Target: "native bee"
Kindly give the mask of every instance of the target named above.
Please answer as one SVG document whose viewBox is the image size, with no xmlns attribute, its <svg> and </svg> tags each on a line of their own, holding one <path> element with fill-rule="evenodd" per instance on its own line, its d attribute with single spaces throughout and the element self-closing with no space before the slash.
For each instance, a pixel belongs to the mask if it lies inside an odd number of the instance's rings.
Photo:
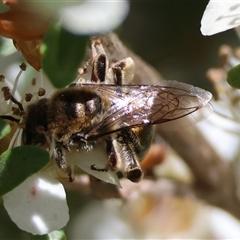
<svg viewBox="0 0 240 240">
<path fill-rule="evenodd" d="M 98 171 L 115 171 L 121 176 L 125 177 L 134 182 L 138 182 L 143 176 L 139 162 L 143 159 L 151 144 L 154 133 L 153 125 L 176 120 L 195 112 L 200 109 L 210 106 L 211 93 L 202 89 L 174 81 L 165 81 L 164 84 L 148 85 L 129 85 L 134 76 L 134 63 L 131 58 L 127 58 L 116 63 L 109 67 L 108 59 L 101 44 L 100 40 L 92 40 L 92 58 L 90 62 L 92 69 L 90 81 L 81 78 L 67 88 L 57 91 L 49 98 L 43 98 L 35 103 L 29 105 L 25 122 L 25 128 L 23 136 L 23 144 L 31 144 L 42 145 L 46 144 L 46 136 L 49 136 L 54 142 L 54 148 L 53 155 L 58 166 L 69 174 L 69 179 L 73 181 L 72 174 L 72 170 L 68 164 L 68 160 L 65 153 L 75 149 L 79 150 L 79 159 L 81 159 L 81 151 L 90 151 L 98 145 L 104 143 L 104 150 L 107 154 L 106 164 L 104 168 L 100 168 L 93 164 L 90 169 Z"/>
</svg>

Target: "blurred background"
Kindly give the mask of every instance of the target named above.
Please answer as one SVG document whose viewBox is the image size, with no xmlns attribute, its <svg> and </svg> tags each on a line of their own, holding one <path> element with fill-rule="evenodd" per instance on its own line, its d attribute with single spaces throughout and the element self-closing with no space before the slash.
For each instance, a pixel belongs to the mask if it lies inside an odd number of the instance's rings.
<svg viewBox="0 0 240 240">
<path fill-rule="evenodd" d="M 153 66 L 162 74 L 165 79 L 169 79 L 196 84 L 201 87 L 203 87 L 209 84 L 205 75 L 206 70 L 210 67 L 219 65 L 218 54 L 219 47 L 223 44 L 228 44 L 234 47 L 239 46 L 239 41 L 234 31 L 230 30 L 213 36 L 203 36 L 200 31 L 200 24 L 203 13 L 208 3 L 207 0 L 194 1 L 188 0 L 169 0 L 153 1 L 131 1 L 131 7 L 129 15 L 119 30 L 119 36 L 132 50 Z"/>
</svg>

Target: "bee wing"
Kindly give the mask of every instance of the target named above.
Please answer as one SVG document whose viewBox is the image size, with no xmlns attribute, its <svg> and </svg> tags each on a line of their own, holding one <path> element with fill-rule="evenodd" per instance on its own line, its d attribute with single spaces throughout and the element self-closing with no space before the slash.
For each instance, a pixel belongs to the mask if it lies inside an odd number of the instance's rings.
<svg viewBox="0 0 240 240">
<path fill-rule="evenodd" d="M 159 85 L 124 85 L 120 86 L 112 85 L 98 85 L 98 91 L 105 96 L 107 96 L 111 102 L 111 105 L 102 121 L 97 123 L 86 132 L 86 139 L 92 139 L 118 131 L 119 129 L 145 125 L 151 125 L 163 123 L 175 120 L 175 122 L 178 122 L 175 128 L 184 125 L 190 125 L 189 120 L 184 120 L 184 122 L 178 121 L 179 119 L 192 113 L 190 122 L 196 122 L 204 118 L 212 112 L 212 108 L 209 102 L 211 100 L 212 96 L 210 92 L 204 90 L 185 83 L 180 83 L 176 81 L 165 81 Z M 200 109 L 204 109 L 205 111 L 204 116 L 193 114 Z"/>
</svg>

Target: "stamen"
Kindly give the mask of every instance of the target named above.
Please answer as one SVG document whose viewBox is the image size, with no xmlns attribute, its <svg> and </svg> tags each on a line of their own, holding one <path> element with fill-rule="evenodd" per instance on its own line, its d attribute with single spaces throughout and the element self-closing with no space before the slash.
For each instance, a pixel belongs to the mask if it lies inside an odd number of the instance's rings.
<svg viewBox="0 0 240 240">
<path fill-rule="evenodd" d="M 38 96 L 40 96 L 40 97 L 45 95 L 46 92 L 44 88 L 40 87 L 38 91 Z"/>
<path fill-rule="evenodd" d="M 25 100 L 26 102 L 30 102 L 33 96 L 33 94 L 31 93 L 26 93 L 25 96 Z"/>
<path fill-rule="evenodd" d="M 53 137 L 50 139 L 50 137 L 45 134 L 46 139 L 49 144 L 50 148 L 49 153 L 50 155 L 50 159 L 53 155 L 53 154 L 55 147 L 56 143 L 55 145 L 55 141 Z"/>
<path fill-rule="evenodd" d="M 17 75 L 16 79 L 15 79 L 12 91 L 12 95 L 16 95 L 15 94 L 17 88 L 18 82 L 22 73 L 24 70 L 21 69 L 18 74 Z M 19 67 L 21 68 L 21 66 Z"/>
<path fill-rule="evenodd" d="M 19 66 L 22 71 L 26 71 L 27 65 L 24 63 L 23 63 L 20 65 Z"/>
<path fill-rule="evenodd" d="M 0 74 L 0 82 L 4 82 L 5 80 L 5 76 L 2 74 Z"/>
<path fill-rule="evenodd" d="M 12 148 L 13 148 L 13 146 L 17 138 L 19 133 L 20 133 L 21 129 L 19 128 L 17 128 L 9 144 L 8 149 L 8 150 Z"/>
<path fill-rule="evenodd" d="M 38 73 L 40 74 L 39 81 L 40 81 L 39 84 L 40 88 L 43 88 L 43 72 L 41 71 Z"/>
<path fill-rule="evenodd" d="M 40 91 L 31 93 L 32 96 L 30 101 L 32 101 L 34 99 L 35 100 L 39 100 L 40 99 L 39 96 L 40 98 L 39 92 Z M 28 100 L 27 102 L 29 102 Z M 26 99 L 25 98 L 25 100 L 26 100 Z"/>
<path fill-rule="evenodd" d="M 11 121 L 18 123 L 20 122 L 20 119 L 14 118 L 13 116 L 9 115 L 0 115 L 0 118 Z"/>
<path fill-rule="evenodd" d="M 21 112 L 19 108 L 13 107 L 12 108 L 13 115 L 20 116 Z"/>
<path fill-rule="evenodd" d="M 23 129 L 18 128 L 20 129 L 18 130 L 20 130 L 18 136 L 17 134 L 16 143 L 15 147 L 23 145 L 22 144 L 22 137 Z"/>
<path fill-rule="evenodd" d="M 36 78 L 33 78 L 32 81 L 32 85 L 35 86 L 36 84 Z"/>
<path fill-rule="evenodd" d="M 24 111 L 22 104 L 18 101 L 11 95 L 11 101 L 17 105 L 18 105 L 19 109 L 22 111 Z"/>
</svg>

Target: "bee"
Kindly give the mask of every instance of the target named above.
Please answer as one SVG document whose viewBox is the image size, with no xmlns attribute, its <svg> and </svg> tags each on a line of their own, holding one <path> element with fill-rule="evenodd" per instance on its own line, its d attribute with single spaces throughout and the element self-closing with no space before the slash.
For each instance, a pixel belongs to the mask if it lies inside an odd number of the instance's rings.
<svg viewBox="0 0 240 240">
<path fill-rule="evenodd" d="M 53 156 L 59 168 L 68 174 L 70 181 L 73 181 L 72 170 L 66 158 L 66 153 L 76 149 L 79 151 L 79 158 L 81 158 L 81 151 L 89 152 L 100 144 L 104 143 L 104 150 L 107 155 L 106 164 L 104 168 L 100 168 L 95 165 L 91 165 L 91 169 L 95 171 L 113 171 L 117 173 L 119 177 L 125 177 L 134 182 L 140 181 L 143 177 L 143 173 L 140 166 L 140 162 L 146 154 L 151 144 L 154 134 L 154 125 L 177 120 L 195 112 L 199 109 L 209 107 L 212 95 L 207 91 L 187 84 L 179 83 L 175 81 L 166 81 L 163 86 L 159 84 L 153 85 L 134 85 L 129 84 L 132 80 L 134 76 L 134 63 L 132 59 L 128 58 L 121 60 L 109 67 L 108 59 L 99 39 L 92 39 L 92 59 L 89 61 L 92 68 L 90 80 L 86 80 L 81 77 L 77 81 L 66 88 L 61 90 L 57 90 L 51 97 L 42 99 L 28 106 L 23 137 L 23 144 L 32 144 L 44 146 L 47 143 L 46 136 L 49 136 L 54 142 L 54 147 Z"/>
</svg>

